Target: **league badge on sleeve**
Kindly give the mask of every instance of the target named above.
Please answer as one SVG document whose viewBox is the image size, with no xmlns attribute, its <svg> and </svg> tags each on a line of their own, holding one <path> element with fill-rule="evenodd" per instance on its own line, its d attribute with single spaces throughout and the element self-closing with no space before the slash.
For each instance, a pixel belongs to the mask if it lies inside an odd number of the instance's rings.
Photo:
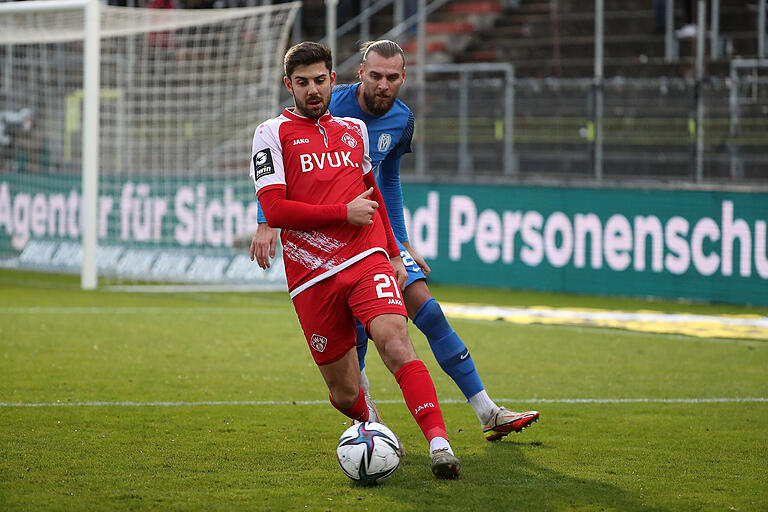
<svg viewBox="0 0 768 512">
<path fill-rule="evenodd" d="M 266 148 L 256 152 L 253 157 L 255 181 L 264 176 L 270 175 L 275 173 L 271 152 L 270 148 Z"/>
</svg>

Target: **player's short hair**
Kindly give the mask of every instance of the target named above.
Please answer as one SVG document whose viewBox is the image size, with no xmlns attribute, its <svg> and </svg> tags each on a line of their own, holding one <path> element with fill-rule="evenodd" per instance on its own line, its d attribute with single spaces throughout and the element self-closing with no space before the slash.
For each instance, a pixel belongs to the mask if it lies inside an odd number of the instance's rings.
<svg viewBox="0 0 768 512">
<path fill-rule="evenodd" d="M 318 62 L 323 62 L 326 66 L 329 72 L 331 72 L 333 63 L 332 60 L 332 54 L 330 48 L 319 43 L 313 42 L 303 42 L 290 47 L 284 56 L 284 73 L 289 79 L 295 69 L 300 66 L 304 66 L 314 64 Z"/>
<path fill-rule="evenodd" d="M 403 67 L 405 66 L 405 57 L 404 52 L 397 42 L 389 40 L 379 40 L 377 41 L 370 41 L 363 44 L 361 48 L 362 58 L 362 64 L 366 63 L 369 52 L 374 52 L 385 58 L 390 58 L 399 55 L 401 56 Z"/>
</svg>

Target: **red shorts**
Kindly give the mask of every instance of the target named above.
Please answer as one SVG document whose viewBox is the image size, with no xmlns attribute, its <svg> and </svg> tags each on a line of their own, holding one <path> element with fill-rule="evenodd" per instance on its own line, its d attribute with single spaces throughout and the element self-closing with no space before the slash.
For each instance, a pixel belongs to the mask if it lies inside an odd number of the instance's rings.
<svg viewBox="0 0 768 512">
<path fill-rule="evenodd" d="M 374 253 L 334 275 L 311 286 L 294 297 L 293 303 L 316 365 L 325 365 L 337 361 L 356 345 L 356 335 L 355 318 L 359 319 L 367 329 L 374 318 L 383 314 L 398 314 L 407 317 L 402 295 L 397 285 L 390 262 L 383 253 Z"/>
</svg>

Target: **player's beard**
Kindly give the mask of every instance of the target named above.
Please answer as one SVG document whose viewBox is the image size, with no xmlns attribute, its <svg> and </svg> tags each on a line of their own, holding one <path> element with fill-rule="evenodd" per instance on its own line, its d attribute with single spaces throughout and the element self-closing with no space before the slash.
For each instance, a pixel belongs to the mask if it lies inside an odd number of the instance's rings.
<svg viewBox="0 0 768 512">
<path fill-rule="evenodd" d="M 390 96 L 385 98 L 377 97 L 375 93 L 369 93 L 369 91 L 364 89 L 363 92 L 363 99 L 366 106 L 373 115 L 380 116 L 388 112 L 392 107 L 396 98 L 395 96 Z"/>
<path fill-rule="evenodd" d="M 294 94 L 294 100 L 297 112 L 300 114 L 311 119 L 318 119 L 324 115 L 327 111 L 329 106 L 329 98 L 324 98 L 320 95 L 308 96 L 304 102 L 299 101 Z M 315 101 L 320 99 L 320 103 L 315 105 L 311 105 L 310 102 Z"/>
</svg>

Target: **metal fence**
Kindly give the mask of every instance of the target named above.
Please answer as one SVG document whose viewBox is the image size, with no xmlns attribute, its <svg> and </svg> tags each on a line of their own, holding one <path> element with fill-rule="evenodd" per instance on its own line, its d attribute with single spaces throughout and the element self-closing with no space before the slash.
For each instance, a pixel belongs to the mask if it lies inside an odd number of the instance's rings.
<svg viewBox="0 0 768 512">
<path fill-rule="evenodd" d="M 593 79 L 516 79 L 503 67 L 479 70 L 476 65 L 427 66 L 423 103 L 420 107 L 418 85 L 405 87 L 400 96 L 418 113 L 415 150 L 423 152 L 423 158 L 404 158 L 403 175 L 412 179 L 533 180 L 540 178 L 587 180 L 638 180 L 768 184 L 768 62 L 737 65 L 729 78 L 714 78 L 701 82 L 677 78 L 628 79 L 616 78 L 603 80 L 602 141 L 595 138 L 595 91 Z M 601 142 L 602 173 L 595 173 L 594 159 Z M 702 107 L 702 121 L 696 119 L 699 95 Z M 701 177 L 697 176 L 697 159 L 702 162 Z M 701 132 L 701 146 L 696 144 Z"/>
</svg>

